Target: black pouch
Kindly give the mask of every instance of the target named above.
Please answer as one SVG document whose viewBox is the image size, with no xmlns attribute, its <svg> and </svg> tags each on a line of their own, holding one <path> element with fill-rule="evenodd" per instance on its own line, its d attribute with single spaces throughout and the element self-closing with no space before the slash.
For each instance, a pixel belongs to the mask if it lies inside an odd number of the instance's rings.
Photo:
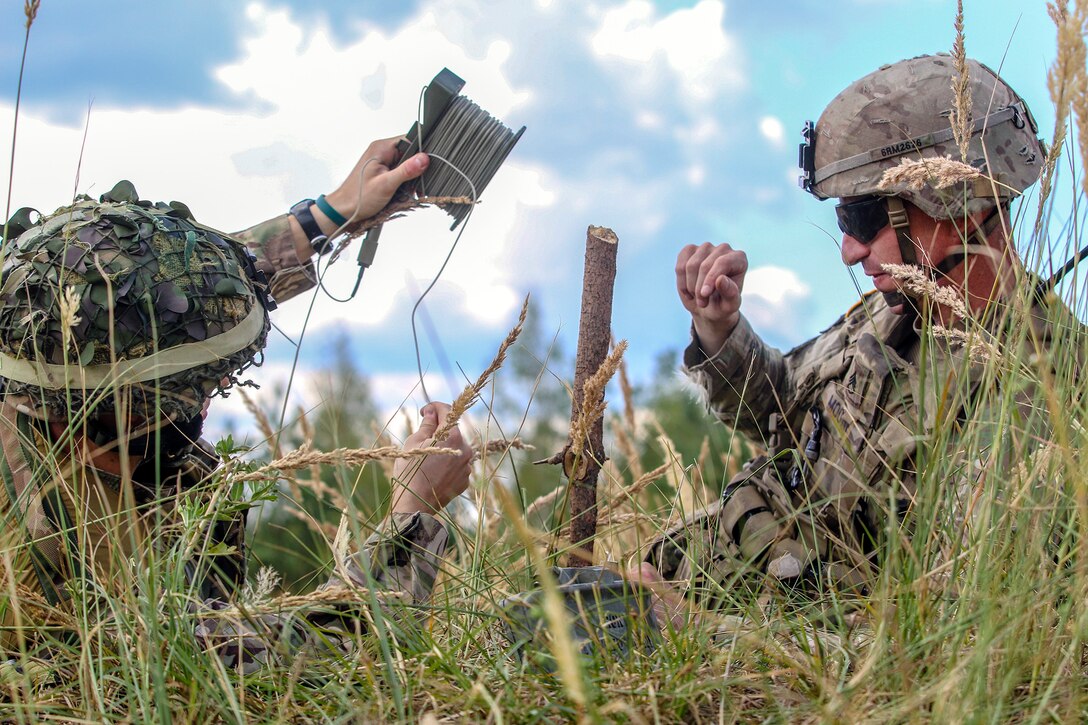
<svg viewBox="0 0 1088 725">
<path fill-rule="evenodd" d="M 553 572 L 558 582 L 560 595 L 571 618 L 571 636 L 579 654 L 603 662 L 625 658 L 635 652 L 647 654 L 654 652 L 660 636 L 648 590 L 601 566 L 582 567 L 554 567 Z M 512 596 L 499 603 L 506 636 L 520 658 L 550 671 L 556 670 L 556 663 L 548 647 L 549 623 L 544 611 L 544 591 L 539 589 Z"/>
</svg>

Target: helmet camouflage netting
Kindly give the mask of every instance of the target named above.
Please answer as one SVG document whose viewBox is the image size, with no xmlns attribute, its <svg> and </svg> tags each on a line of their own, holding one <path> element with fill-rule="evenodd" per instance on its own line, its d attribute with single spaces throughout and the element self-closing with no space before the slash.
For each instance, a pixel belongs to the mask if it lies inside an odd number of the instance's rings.
<svg viewBox="0 0 1088 725">
<path fill-rule="evenodd" d="M 0 381 L 6 394 L 25 399 L 36 413 L 64 421 L 77 414 L 106 413 L 121 407 L 146 420 L 156 420 L 160 414 L 190 418 L 199 414 L 206 398 L 238 382 L 238 374 L 258 361 L 269 327 L 265 283 L 244 246 L 228 236 L 196 223 L 184 204 L 140 202 L 131 184 L 123 181 L 97 202 L 84 198 L 31 225 L 25 209 L 9 225 L 9 239 L 4 241 L 0 297 Z"/>
</svg>

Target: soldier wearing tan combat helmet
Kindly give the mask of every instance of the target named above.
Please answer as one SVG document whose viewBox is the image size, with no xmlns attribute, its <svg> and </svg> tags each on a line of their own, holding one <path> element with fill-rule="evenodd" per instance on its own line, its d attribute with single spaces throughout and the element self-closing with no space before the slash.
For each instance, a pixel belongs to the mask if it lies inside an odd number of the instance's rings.
<svg viewBox="0 0 1088 725">
<path fill-rule="evenodd" d="M 950 56 L 933 54 L 886 65 L 851 84 L 833 99 L 816 123 L 806 125 L 801 153 L 802 187 L 819 199 L 835 198 L 843 263 L 860 268 L 876 288 L 825 332 L 785 354 L 765 344 L 744 318 L 742 296 L 748 263 L 744 252 L 727 244 L 687 246 L 680 251 L 675 268 L 678 296 L 692 319 L 692 341 L 683 355 L 684 372 L 704 393 L 710 413 L 768 450 L 727 485 L 721 500 L 651 544 L 639 574 L 647 582 L 661 578 L 714 593 L 752 574 L 789 583 L 829 583 L 865 590 L 879 567 L 879 539 L 890 517 L 905 518 L 916 493 L 915 451 L 934 426 L 935 397 L 939 392 L 944 410 L 967 411 L 976 382 L 961 345 L 932 343 L 931 323 L 958 324 L 954 312 L 909 290 L 884 265 L 917 265 L 925 279 L 962 297 L 974 316 L 985 320 L 1012 293 L 1020 263 L 1010 240 L 1010 203 L 1039 178 L 1046 154 L 1026 103 L 985 65 L 970 60 L 966 156 L 962 155 L 950 123 L 954 72 Z M 881 185 L 885 172 L 907 160 L 937 164 L 950 157 L 979 171 L 978 178 L 939 189 Z"/>
</svg>

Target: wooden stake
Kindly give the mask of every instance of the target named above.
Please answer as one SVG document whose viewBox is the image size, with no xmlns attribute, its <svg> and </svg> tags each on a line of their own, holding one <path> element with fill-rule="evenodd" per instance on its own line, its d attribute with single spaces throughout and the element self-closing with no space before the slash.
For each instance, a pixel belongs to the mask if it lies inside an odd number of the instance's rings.
<svg viewBox="0 0 1088 725">
<path fill-rule="evenodd" d="M 583 404 L 585 383 L 601 366 L 607 356 L 611 340 L 611 317 L 618 245 L 618 238 L 610 228 L 589 226 L 587 234 L 582 300 L 575 370 L 571 423 L 572 430 L 577 423 Z M 582 455 L 575 457 L 569 436 L 561 461 L 570 486 L 571 540 L 576 548 L 592 553 L 597 524 L 597 479 L 605 458 L 603 443 L 603 416 L 596 421 L 588 432 Z M 575 552 L 568 557 L 567 566 L 587 566 L 593 563 Z"/>
</svg>

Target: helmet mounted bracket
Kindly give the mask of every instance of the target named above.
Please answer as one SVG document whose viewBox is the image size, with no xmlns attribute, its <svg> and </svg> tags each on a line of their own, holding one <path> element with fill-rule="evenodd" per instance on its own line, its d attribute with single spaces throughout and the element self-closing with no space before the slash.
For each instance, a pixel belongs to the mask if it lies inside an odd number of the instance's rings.
<svg viewBox="0 0 1088 725">
<path fill-rule="evenodd" d="M 815 145 L 816 131 L 814 122 L 806 121 L 801 133 L 803 140 L 799 147 L 799 159 L 798 163 L 802 173 L 799 179 L 799 186 L 805 191 L 815 195 L 814 189 L 815 177 Z"/>
</svg>

